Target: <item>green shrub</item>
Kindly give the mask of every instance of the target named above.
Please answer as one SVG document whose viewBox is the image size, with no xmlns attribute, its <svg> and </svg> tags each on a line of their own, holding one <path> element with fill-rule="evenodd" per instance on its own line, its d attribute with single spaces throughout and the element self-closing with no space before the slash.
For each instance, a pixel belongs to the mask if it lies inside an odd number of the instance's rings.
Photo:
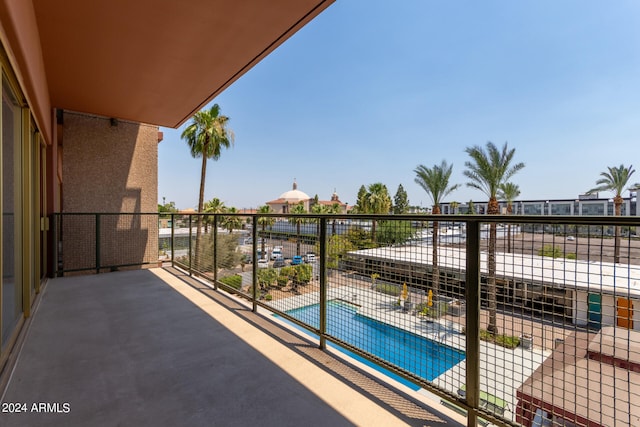
<svg viewBox="0 0 640 427">
<path fill-rule="evenodd" d="M 295 271 L 293 266 L 285 266 L 280 269 L 280 271 L 279 275 L 282 276 L 292 279 L 294 277 Z"/>
<path fill-rule="evenodd" d="M 513 349 L 517 347 L 520 343 L 520 339 L 516 336 L 502 335 L 496 335 L 492 334 L 486 330 L 480 330 L 480 339 L 484 341 L 491 342 L 506 348 L 509 349 Z"/>
<path fill-rule="evenodd" d="M 295 266 L 295 276 L 294 280 L 302 284 L 307 284 L 311 282 L 312 276 L 312 271 L 313 267 L 309 264 L 301 264 Z"/>
<path fill-rule="evenodd" d="M 559 247 L 551 245 L 545 245 L 544 247 L 538 250 L 538 255 L 541 256 L 557 258 L 564 256 L 562 251 Z"/>
<path fill-rule="evenodd" d="M 576 253 L 569 253 L 565 255 L 565 258 L 572 260 L 576 260 L 577 258 L 577 257 Z"/>
<path fill-rule="evenodd" d="M 264 298 L 267 301 L 271 301 L 273 298 L 274 297 L 270 294 L 266 294 Z"/>
<path fill-rule="evenodd" d="M 427 302 L 419 303 L 421 304 L 416 305 L 416 311 L 428 317 L 433 318 L 438 318 L 447 313 L 449 306 L 448 302 L 440 301 L 435 301 L 431 307 L 428 306 Z"/>
<path fill-rule="evenodd" d="M 387 295 L 394 296 L 399 296 L 400 294 L 400 287 L 396 285 L 389 284 L 383 283 L 378 283 L 380 284 L 376 284 L 376 289 L 377 291 Z"/>
<path fill-rule="evenodd" d="M 242 276 L 238 275 L 234 275 L 225 277 L 219 279 L 220 282 L 229 286 L 235 289 L 239 290 L 241 289 L 242 281 Z"/>
<path fill-rule="evenodd" d="M 289 280 L 289 276 L 280 274 L 277 278 L 277 285 L 282 288 L 283 287 L 284 287 L 288 284 Z"/>
<path fill-rule="evenodd" d="M 271 268 L 259 269 L 257 274 L 258 284 L 262 287 L 267 288 L 271 286 L 276 282 L 278 274 L 277 271 Z"/>
</svg>

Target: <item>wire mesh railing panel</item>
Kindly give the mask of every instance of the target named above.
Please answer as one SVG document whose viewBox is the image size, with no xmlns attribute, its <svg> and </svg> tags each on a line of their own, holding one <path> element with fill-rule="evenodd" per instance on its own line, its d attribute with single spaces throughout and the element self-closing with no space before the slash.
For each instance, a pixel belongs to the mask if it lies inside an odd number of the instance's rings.
<svg viewBox="0 0 640 427">
<path fill-rule="evenodd" d="M 148 264 L 157 264 L 159 260 L 159 228 L 158 215 L 154 214 L 97 214 L 98 222 L 99 235 L 99 269 L 110 269 L 125 266 L 136 266 Z"/>
<path fill-rule="evenodd" d="M 258 254 L 257 274 L 258 288 L 258 297 L 275 310 L 286 314 L 314 329 L 319 329 L 320 309 L 320 293 L 319 272 L 320 264 L 317 254 L 319 250 L 319 218 L 310 219 L 299 216 L 292 216 L 287 218 L 270 217 L 265 221 L 258 221 L 259 227 L 257 231 L 256 253 Z"/>
<path fill-rule="evenodd" d="M 247 222 L 246 217 L 234 216 L 219 216 L 215 218 L 211 216 L 208 222 L 217 225 L 215 238 L 216 244 L 215 262 L 217 271 L 217 281 L 248 297 L 252 295 L 253 278 L 252 274 L 253 248 L 251 241 L 251 224 Z"/>
<path fill-rule="evenodd" d="M 456 405 L 484 421 L 501 424 L 589 426 L 640 425 L 640 367 L 640 242 L 635 219 L 551 217 L 493 216 L 453 216 L 251 215 L 249 223 L 242 215 L 172 215 L 169 232 L 162 232 L 164 218 L 159 218 L 160 232 L 152 242 L 156 254 L 167 253 L 167 234 L 172 259 L 182 268 L 224 285 L 264 306 L 321 336 L 321 346 L 325 339 L 357 354 L 372 366 L 385 368 L 416 389 L 423 387 L 441 397 L 446 405 Z M 102 216 L 96 224 L 94 215 L 56 216 L 56 230 L 60 243 L 60 264 L 65 269 L 90 269 L 107 260 L 110 249 L 131 244 L 124 240 L 149 240 L 143 215 Z M 147 245 L 131 246 L 146 261 Z M 116 257 L 110 262 L 123 263 L 125 258 Z"/>
<path fill-rule="evenodd" d="M 526 425 L 637 425 L 640 413 L 631 403 L 640 399 L 640 339 L 634 306 L 640 298 L 640 243 L 629 226 L 617 228 L 606 224 L 529 224 L 505 223 L 495 225 L 495 240 L 491 239 L 491 224 L 486 226 L 486 251 L 483 255 L 481 336 L 486 340 L 481 357 L 484 362 L 480 378 L 481 406 L 510 420 Z M 492 246 L 495 250 L 495 266 L 491 261 Z M 497 405 L 508 409 L 500 415 Z"/>
<path fill-rule="evenodd" d="M 97 240 L 96 229 L 96 215 L 56 215 L 54 219 L 56 230 L 57 241 L 55 242 L 57 254 L 57 260 L 56 271 L 60 273 L 64 271 L 68 272 L 95 269 L 97 264 L 96 255 L 96 244 Z"/>
</svg>

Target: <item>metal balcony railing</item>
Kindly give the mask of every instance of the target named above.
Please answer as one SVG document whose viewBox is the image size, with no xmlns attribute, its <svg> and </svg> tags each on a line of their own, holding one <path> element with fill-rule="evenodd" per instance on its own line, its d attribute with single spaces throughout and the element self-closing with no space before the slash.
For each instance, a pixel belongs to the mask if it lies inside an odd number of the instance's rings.
<svg viewBox="0 0 640 427">
<path fill-rule="evenodd" d="M 226 291 L 233 292 L 270 311 L 278 321 L 285 321 L 319 337 L 320 346 L 336 345 L 415 388 L 422 388 L 440 398 L 443 404 L 467 413 L 469 425 L 492 423 L 503 425 L 550 425 L 585 426 L 640 425 L 640 411 L 634 403 L 640 400 L 640 241 L 639 217 L 408 215 L 301 215 L 61 214 L 55 216 L 58 275 L 85 270 L 93 272 L 109 271 L 128 266 L 170 262 Z"/>
</svg>

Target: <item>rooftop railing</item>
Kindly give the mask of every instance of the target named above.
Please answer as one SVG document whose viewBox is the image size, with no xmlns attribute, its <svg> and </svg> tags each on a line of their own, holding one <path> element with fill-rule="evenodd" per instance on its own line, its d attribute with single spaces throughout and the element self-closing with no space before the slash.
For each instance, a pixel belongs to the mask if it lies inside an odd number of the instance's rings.
<svg viewBox="0 0 640 427">
<path fill-rule="evenodd" d="M 273 314 L 275 321 L 284 321 L 318 337 L 321 349 L 333 344 L 416 389 L 421 388 L 440 399 L 443 404 L 467 413 L 469 425 L 492 423 L 503 425 L 574 425 L 579 426 L 640 425 L 640 411 L 633 403 L 640 399 L 640 232 L 640 217 L 409 215 L 301 215 L 61 214 L 55 216 L 58 276 L 82 271 L 103 272 L 139 265 L 171 264 L 209 281 L 213 286 L 238 295 Z"/>
</svg>

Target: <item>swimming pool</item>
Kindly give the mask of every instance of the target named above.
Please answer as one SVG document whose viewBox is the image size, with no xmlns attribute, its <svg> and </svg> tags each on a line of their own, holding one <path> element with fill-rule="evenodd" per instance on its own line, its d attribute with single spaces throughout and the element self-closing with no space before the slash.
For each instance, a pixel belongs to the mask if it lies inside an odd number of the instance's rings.
<svg viewBox="0 0 640 427">
<path fill-rule="evenodd" d="M 431 381 L 466 358 L 464 352 L 430 340 L 416 334 L 358 314 L 356 306 L 339 300 L 330 300 L 327 305 L 327 333 L 377 357 L 385 360 L 426 380 Z M 287 314 L 305 323 L 318 328 L 320 310 L 319 303 L 287 311 Z M 368 366 L 378 367 L 367 361 Z M 412 388 L 418 388 L 412 384 Z"/>
</svg>

